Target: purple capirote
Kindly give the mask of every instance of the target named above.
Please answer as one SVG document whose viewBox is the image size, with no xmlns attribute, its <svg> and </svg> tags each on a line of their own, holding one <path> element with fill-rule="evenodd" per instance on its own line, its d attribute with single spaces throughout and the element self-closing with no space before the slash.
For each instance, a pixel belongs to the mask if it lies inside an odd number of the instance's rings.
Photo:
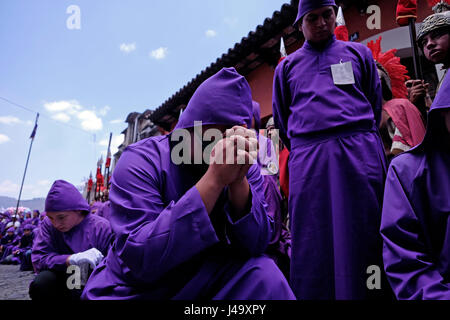
<svg viewBox="0 0 450 320">
<path fill-rule="evenodd" d="M 46 198 L 45 205 L 45 211 L 48 212 L 71 211 L 89 211 L 90 209 L 89 205 L 75 186 L 66 181 L 62 180 L 56 180 L 53 184 Z"/>
</svg>

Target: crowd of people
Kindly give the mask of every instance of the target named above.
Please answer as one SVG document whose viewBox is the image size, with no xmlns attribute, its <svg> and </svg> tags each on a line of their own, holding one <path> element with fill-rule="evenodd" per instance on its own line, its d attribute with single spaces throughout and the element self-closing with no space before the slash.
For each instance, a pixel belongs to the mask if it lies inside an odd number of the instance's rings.
<svg viewBox="0 0 450 320">
<path fill-rule="evenodd" d="M 305 37 L 304 46 L 281 61 L 275 71 L 273 90 L 273 118 L 268 121 L 262 135 L 259 104 L 253 100 L 249 83 L 232 68 L 224 68 L 201 84 L 195 92 L 171 134 L 145 139 L 126 148 L 113 173 L 109 198 L 89 205 L 73 185 L 63 180 L 54 181 L 46 199 L 45 214 L 20 215 L 2 214 L 1 263 L 20 263 L 24 270 L 32 268 L 37 276 L 29 286 L 31 298 L 103 299 L 262 300 L 371 299 L 450 299 L 450 77 L 445 74 L 433 101 L 427 84 L 420 80 L 410 80 L 395 51 L 381 52 L 380 39 L 367 45 L 338 40 L 334 34 L 337 9 L 334 0 L 300 0 L 296 24 Z M 425 19 L 418 35 L 418 42 L 426 58 L 447 70 L 450 64 L 450 7 L 441 2 L 436 13 Z M 68 266 L 78 266 L 82 271 L 81 287 L 75 289 L 67 287 Z M 197 157 L 196 149 L 208 155 L 200 164 L 190 162 L 174 163 L 174 150 L 180 151 L 181 158 L 191 160 Z M 380 284 L 374 287 L 368 286 L 368 267 L 381 267 Z M 279 158 L 273 144 L 275 132 L 279 132 L 281 153 Z M 197 136 L 199 132 L 216 131 L 218 136 Z M 180 141 L 181 131 L 188 139 Z"/>
<path fill-rule="evenodd" d="M 0 212 L 0 264 L 20 264 L 20 271 L 32 271 L 31 254 L 32 246 L 35 235 L 36 229 L 41 223 L 45 216 L 45 213 L 40 213 L 38 209 L 32 212 L 29 208 L 19 207 L 16 214 L 16 208 L 8 208 L 2 212 Z"/>
</svg>

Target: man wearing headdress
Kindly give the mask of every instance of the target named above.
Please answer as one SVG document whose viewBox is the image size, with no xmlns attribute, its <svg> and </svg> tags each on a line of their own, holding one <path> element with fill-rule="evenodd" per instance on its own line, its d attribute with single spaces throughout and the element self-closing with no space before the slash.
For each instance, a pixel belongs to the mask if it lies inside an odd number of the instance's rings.
<svg viewBox="0 0 450 320">
<path fill-rule="evenodd" d="M 440 81 L 436 91 L 438 91 L 450 65 L 450 4 L 446 1 L 441 1 L 434 6 L 433 9 L 434 13 L 426 18 L 424 20 L 417 34 L 417 41 L 424 54 L 425 58 L 435 64 L 442 64 L 442 70 L 444 70 L 444 76 Z M 428 95 L 429 84 L 427 84 L 422 80 L 411 80 L 407 82 L 410 87 L 410 101 L 415 104 L 422 99 L 426 98 Z M 437 1 L 430 1 L 429 2 L 434 3 Z"/>
</svg>

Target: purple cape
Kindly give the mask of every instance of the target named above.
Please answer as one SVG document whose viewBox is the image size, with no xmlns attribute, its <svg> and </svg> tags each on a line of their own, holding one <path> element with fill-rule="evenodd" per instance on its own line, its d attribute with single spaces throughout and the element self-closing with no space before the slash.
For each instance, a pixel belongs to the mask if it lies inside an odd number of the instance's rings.
<svg viewBox="0 0 450 320">
<path fill-rule="evenodd" d="M 120 159 L 113 174 L 109 198 L 111 203 L 110 221 L 117 238 L 107 257 L 92 274 L 85 288 L 82 298 L 89 299 L 294 299 L 293 294 L 281 272 L 270 258 L 262 256 L 271 238 L 273 221 L 267 216 L 267 206 L 264 201 L 263 182 L 257 165 L 252 166 L 247 176 L 250 185 L 252 198 L 248 214 L 233 223 L 230 217 L 230 205 L 225 188 L 212 213 L 208 214 L 195 184 L 201 176 L 193 173 L 193 169 L 186 165 L 175 165 L 171 160 L 171 144 L 169 135 L 149 138 L 127 147 Z M 224 69 L 204 82 L 194 94 L 179 121 L 176 129 L 193 127 L 195 120 L 208 124 L 226 124 L 231 126 L 246 123 L 250 128 L 252 111 L 250 87 L 245 79 L 231 68 Z"/>
<path fill-rule="evenodd" d="M 71 211 L 89 211 L 90 209 L 88 204 L 76 187 L 66 181 L 62 180 L 56 180 L 53 184 L 47 196 L 45 203 L 45 212 Z"/>
<path fill-rule="evenodd" d="M 88 213 L 82 222 L 67 232 L 63 233 L 54 228 L 48 216 L 42 222 L 36 233 L 36 237 L 33 244 L 32 259 L 33 265 L 36 271 L 49 270 L 65 271 L 66 267 L 66 260 L 70 255 L 87 250 L 91 248 L 97 248 L 105 257 L 113 239 L 113 235 L 108 221 L 103 218 Z"/>
<path fill-rule="evenodd" d="M 334 36 L 320 52 L 307 42 L 298 50 L 282 61 L 275 70 L 273 97 L 273 110 L 275 125 L 280 131 L 280 137 L 289 150 L 289 208 L 292 243 L 290 283 L 298 299 L 362 299 L 372 296 L 366 285 L 368 266 L 382 264 L 379 230 L 386 165 L 383 146 L 377 128 L 381 113 L 381 86 L 373 56 L 369 49 L 358 43 L 337 41 Z M 347 85 L 334 85 L 330 65 L 351 62 L 356 83 Z"/>
<path fill-rule="evenodd" d="M 433 103 L 428 116 L 428 128 L 423 142 L 415 148 L 396 157 L 392 162 L 388 172 L 384 200 L 381 231 L 384 241 L 383 254 L 385 269 L 389 281 L 398 299 L 416 299 L 420 300 L 437 299 L 450 300 L 450 154 L 449 145 L 450 135 L 447 131 L 440 110 L 450 110 L 450 77 L 447 75 L 440 90 Z M 442 146 L 446 143 L 443 138 L 447 139 L 447 147 Z"/>
</svg>

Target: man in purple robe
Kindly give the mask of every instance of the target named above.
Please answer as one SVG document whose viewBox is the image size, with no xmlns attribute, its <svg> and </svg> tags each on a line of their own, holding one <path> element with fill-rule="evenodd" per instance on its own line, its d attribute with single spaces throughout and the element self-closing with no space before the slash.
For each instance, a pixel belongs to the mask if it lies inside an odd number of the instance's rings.
<svg viewBox="0 0 450 320">
<path fill-rule="evenodd" d="M 23 271 L 32 270 L 31 261 L 31 249 L 33 242 L 33 235 L 32 231 L 33 229 L 29 223 L 23 226 L 23 236 L 17 236 L 18 244 L 12 247 L 9 254 L 5 256 L 0 260 L 0 264 L 21 264 L 20 270 Z"/>
<path fill-rule="evenodd" d="M 33 212 L 33 216 L 31 222 L 32 225 L 36 227 L 39 225 L 40 219 L 40 214 L 39 210 L 34 210 Z"/>
<path fill-rule="evenodd" d="M 398 299 L 409 299 L 422 300 L 441 299 L 450 300 L 450 76 L 447 74 L 428 114 L 428 128 L 423 142 L 415 148 L 395 158 L 392 162 L 388 172 L 384 199 L 381 229 L 381 233 L 384 240 L 383 253 L 385 269 L 390 283 Z"/>
<path fill-rule="evenodd" d="M 35 299 L 78 299 L 81 293 L 82 282 L 89 272 L 89 268 L 94 268 L 107 253 L 113 239 L 112 231 L 108 221 L 90 213 L 89 205 L 74 185 L 62 180 L 57 180 L 53 184 L 46 198 L 45 207 L 47 216 L 40 225 L 32 250 L 32 261 L 34 269 L 38 274 L 30 286 L 30 298 Z M 67 278 L 72 274 L 70 272 L 80 275 L 80 286 L 76 285 L 76 278 L 74 288 L 69 288 L 66 283 Z M 69 269 L 70 266 L 76 266 L 80 269 L 73 268 Z"/>
<path fill-rule="evenodd" d="M 6 235 L 1 238 L 0 243 L 0 260 L 2 260 L 11 254 L 12 248 L 17 244 L 18 240 L 17 236 L 16 236 L 14 227 L 9 227 L 6 231 Z"/>
<path fill-rule="evenodd" d="M 381 291 L 369 291 L 366 282 L 369 276 L 366 272 L 371 265 L 382 267 L 382 251 L 379 230 L 381 215 L 381 208 L 386 167 L 383 147 L 377 128 L 380 120 L 382 95 L 380 81 L 371 51 L 360 43 L 338 41 L 334 35 L 336 20 L 335 12 L 337 8 L 334 0 L 300 0 L 296 23 L 306 40 L 302 48 L 291 54 L 278 65 L 274 75 L 273 110 L 275 125 L 280 131 L 280 137 L 289 150 L 289 208 L 292 245 L 290 283 L 298 299 L 362 299 L 381 296 Z"/>
<path fill-rule="evenodd" d="M 250 86 L 233 68 L 223 69 L 200 85 L 190 100 L 174 131 L 168 135 L 148 138 L 130 146 L 123 153 L 113 173 L 109 198 L 111 202 L 110 223 L 116 235 L 116 239 L 106 258 L 92 274 L 83 293 L 84 299 L 181 299 L 185 300 L 204 299 L 294 299 L 293 294 L 285 278 L 270 258 L 263 256 L 272 235 L 273 221 L 267 216 L 267 206 L 264 200 L 263 181 L 257 164 L 250 165 L 250 158 L 256 160 L 256 154 L 245 148 L 231 154 L 232 161 L 242 156 L 245 161 L 241 164 L 235 162 L 219 164 L 217 156 L 225 149 L 239 141 L 256 147 L 256 138 L 245 138 L 243 134 L 255 134 L 251 129 L 252 105 Z M 206 137 L 209 130 L 202 134 L 206 128 L 218 130 L 218 135 Z M 215 138 L 215 146 L 205 145 L 197 140 L 210 141 Z M 183 162 L 174 156 L 183 154 Z M 199 154 L 201 160 L 192 162 Z"/>
</svg>

